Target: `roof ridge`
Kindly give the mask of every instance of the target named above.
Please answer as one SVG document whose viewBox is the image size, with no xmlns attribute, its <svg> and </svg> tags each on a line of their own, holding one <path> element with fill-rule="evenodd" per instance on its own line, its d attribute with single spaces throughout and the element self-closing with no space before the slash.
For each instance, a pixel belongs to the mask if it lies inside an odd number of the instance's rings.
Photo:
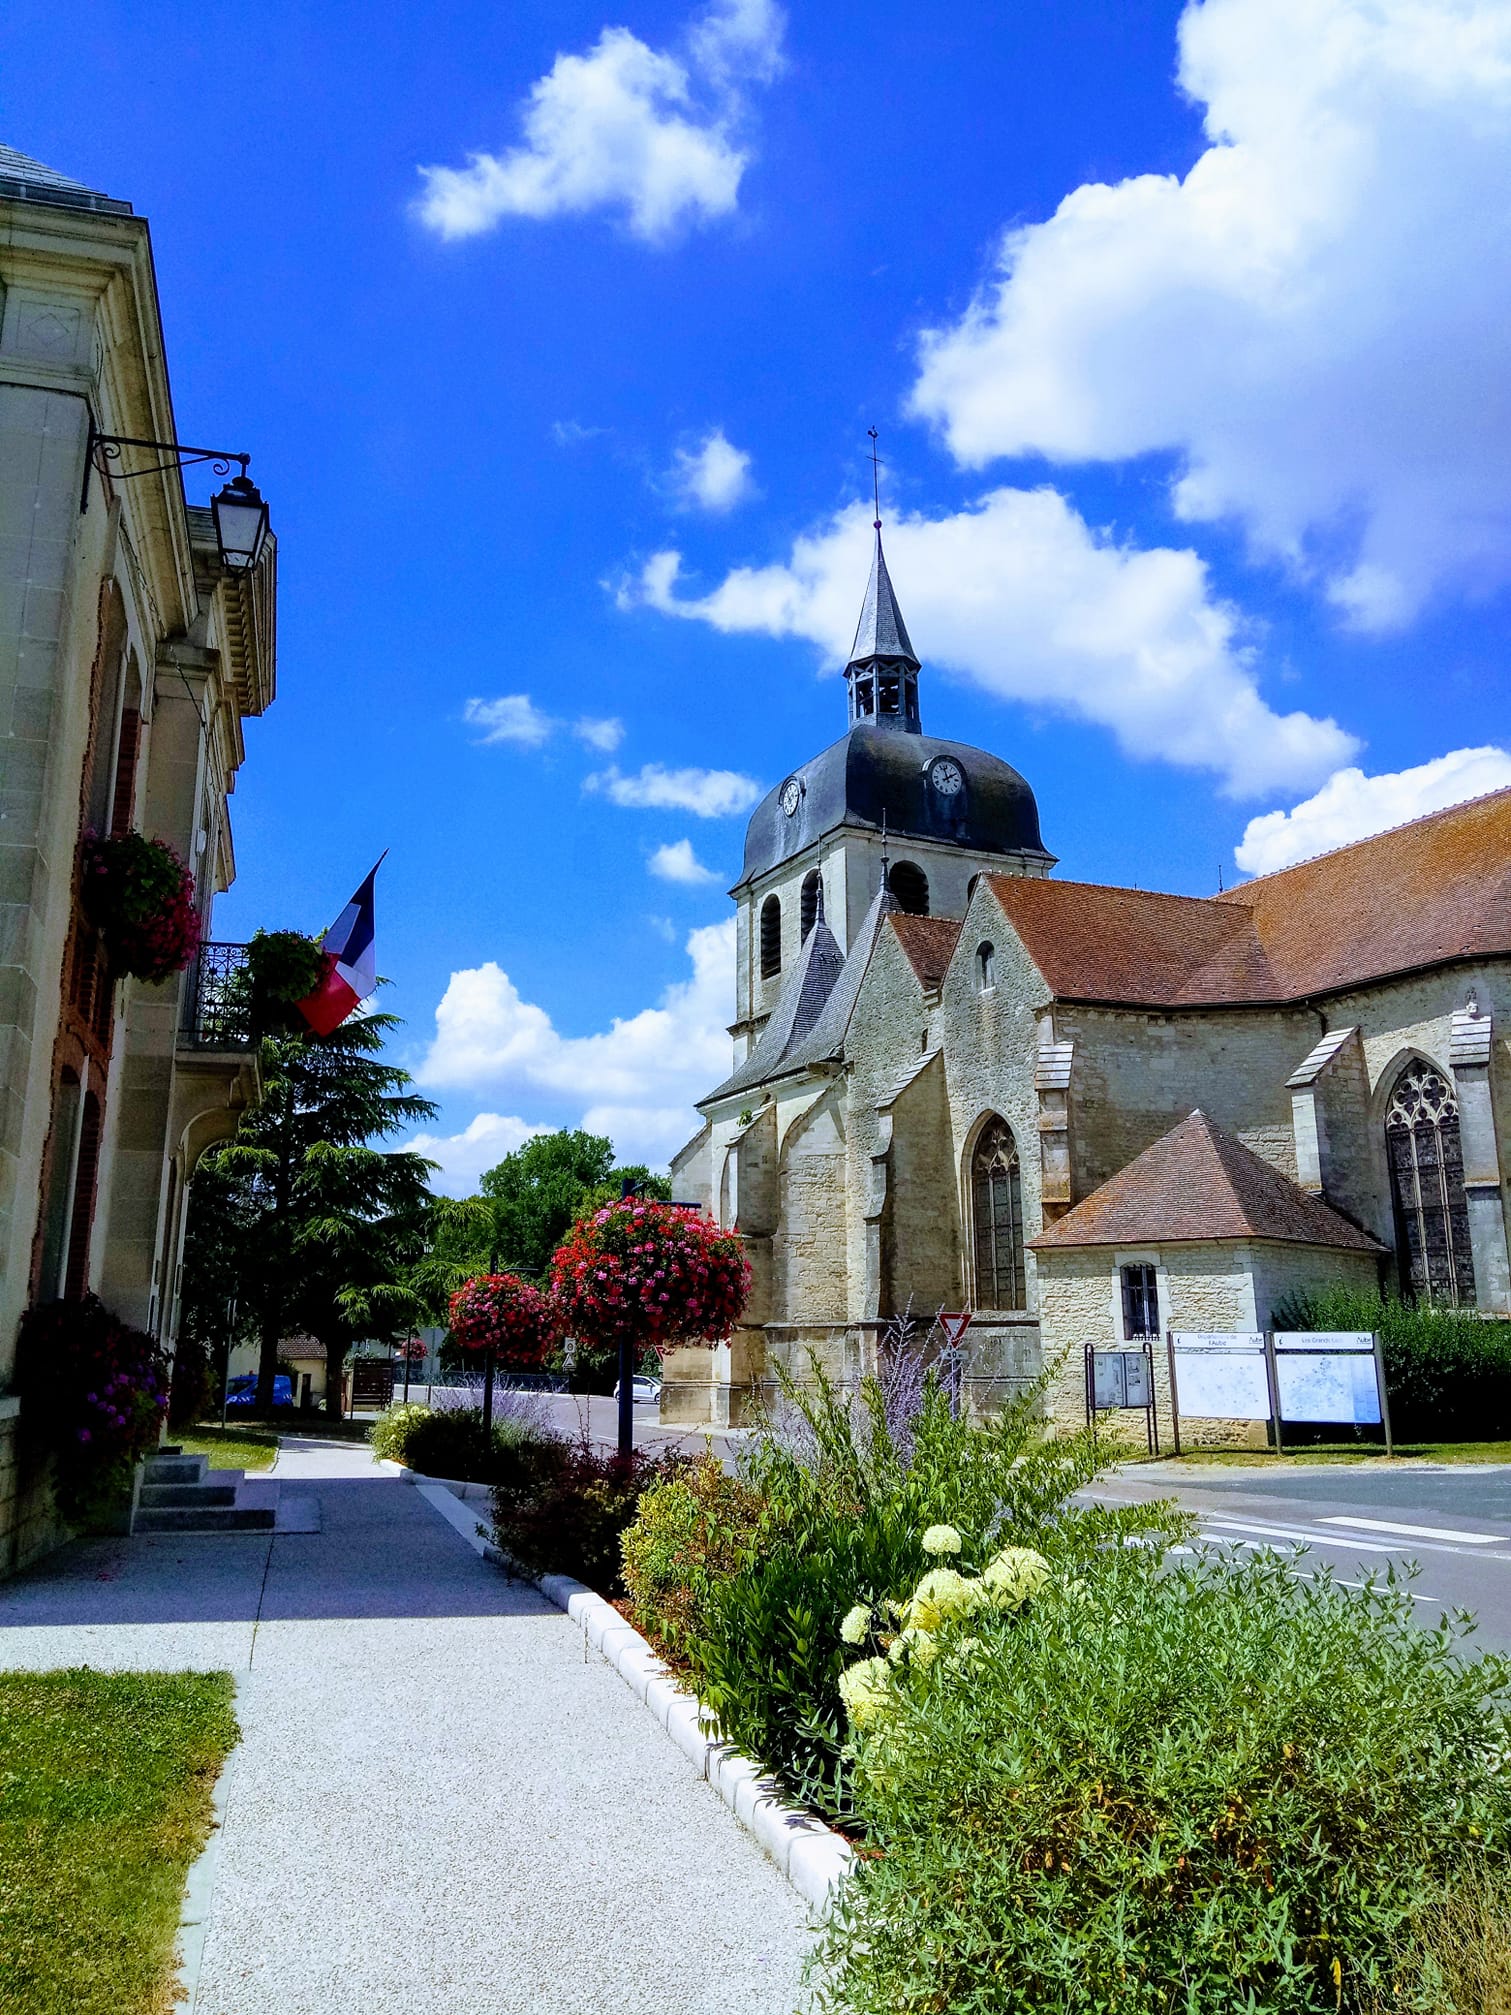
<svg viewBox="0 0 1511 2015">
<path fill-rule="evenodd" d="M 1232 905 L 1240 902 L 1245 892 L 1261 883 L 1272 882 L 1298 869 L 1372 844 L 1377 841 L 1499 797 L 1511 795 L 1511 785 L 1505 785 L 1449 804 L 1377 831 L 1303 857 L 1280 868 L 1250 878 L 1206 900 Z"/>
</svg>

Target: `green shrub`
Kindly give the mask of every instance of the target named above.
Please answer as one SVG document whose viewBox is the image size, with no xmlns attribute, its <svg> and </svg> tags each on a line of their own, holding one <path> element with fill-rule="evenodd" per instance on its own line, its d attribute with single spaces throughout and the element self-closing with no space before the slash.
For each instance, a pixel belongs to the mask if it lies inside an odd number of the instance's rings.
<svg viewBox="0 0 1511 2015">
<path fill-rule="evenodd" d="M 929 1562 L 922 1535 L 941 1520 L 957 1529 L 967 1553 L 982 1560 L 1004 1543 L 1035 1547 L 1063 1563 L 1125 1538 L 1163 1542 L 1188 1528 L 1171 1506 L 1079 1507 L 1068 1500 L 1095 1476 L 1099 1462 L 1088 1436 L 1048 1441 L 1036 1416 L 1037 1388 L 985 1421 L 953 1418 L 947 1394 L 931 1379 L 904 1435 L 888 1421 L 884 1392 L 872 1381 L 851 1401 L 815 1370 L 809 1386 L 784 1385 L 791 1420 L 756 1437 L 742 1461 L 744 1479 L 767 1503 L 761 1544 L 744 1565 L 711 1590 L 686 1651 L 695 1682 L 723 1737 L 757 1757 L 796 1798 L 833 1818 L 852 1817 L 838 1678 L 852 1655 L 840 1636 L 841 1619 L 858 1603 L 877 1607 L 910 1591 Z"/>
<path fill-rule="evenodd" d="M 387 1409 L 368 1432 L 376 1457 L 391 1459 L 423 1474 L 453 1480 L 512 1485 L 519 1479 L 530 1479 L 556 1463 L 567 1446 L 560 1439 L 509 1420 L 493 1422 L 490 1446 L 485 1451 L 480 1408 L 435 1411 L 422 1405 L 400 1403 Z"/>
<path fill-rule="evenodd" d="M 752 1489 L 726 1472 L 712 1456 L 705 1456 L 683 1474 L 654 1484 L 641 1496 L 635 1520 L 622 1537 L 623 1577 L 638 1626 L 672 1656 L 685 1662 L 691 1642 L 706 1635 L 708 1606 L 716 1588 L 750 1559 L 762 1513 L 762 1501 Z"/>
<path fill-rule="evenodd" d="M 641 1498 L 648 1489 L 681 1473 L 687 1466 L 687 1457 L 636 1450 L 628 1459 L 584 1441 L 575 1445 L 553 1440 L 550 1461 L 520 1465 L 514 1475 L 499 1480 L 492 1495 L 494 1541 L 528 1576 L 559 1573 L 575 1577 L 608 1598 L 623 1595 L 622 1538 L 635 1519 Z"/>
<path fill-rule="evenodd" d="M 978 1612 L 959 1625 L 953 1652 L 907 1666 L 893 1703 L 856 1742 L 859 1808 L 879 1852 L 855 1868 L 819 1945 L 820 2005 L 831 2012 L 949 2010 L 951 2015 L 1335 2015 L 1374 2009 L 1387 1986 L 1393 2015 L 1445 2011 L 1440 1976 L 1400 1977 L 1416 1929 L 1464 1864 L 1494 1871 L 1511 1848 L 1511 1775 L 1506 1770 L 1511 1664 L 1469 1659 L 1453 1626 L 1420 1630 L 1408 1594 L 1391 1583 L 1352 1592 L 1265 1556 L 1233 1568 L 1209 1559 L 1157 1573 L 1151 1556 L 1117 1550 L 1056 1577 L 1015 1617 Z"/>
<path fill-rule="evenodd" d="M 1394 1434 L 1403 1438 L 1490 1439 L 1511 1436 L 1511 1323 L 1485 1320 L 1473 1310 L 1409 1303 L 1341 1286 L 1308 1297 L 1275 1314 L 1276 1328 L 1373 1331 L 1380 1333 Z"/>
</svg>

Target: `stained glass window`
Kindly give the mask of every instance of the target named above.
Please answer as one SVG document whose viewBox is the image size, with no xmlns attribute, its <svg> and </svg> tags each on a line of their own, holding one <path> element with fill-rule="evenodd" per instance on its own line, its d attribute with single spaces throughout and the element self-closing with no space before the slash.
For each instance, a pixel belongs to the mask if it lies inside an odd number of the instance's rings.
<svg viewBox="0 0 1511 2015">
<path fill-rule="evenodd" d="M 994 1116 L 983 1130 L 972 1160 L 972 1194 L 977 1305 L 989 1309 L 1016 1310 L 1026 1307 L 1021 1179 L 1018 1153 L 1012 1131 L 1004 1120 Z"/>
<path fill-rule="evenodd" d="M 1475 1287 L 1464 1184 L 1458 1107 L 1454 1093 L 1445 1076 L 1420 1058 L 1406 1066 L 1396 1083 L 1386 1117 L 1386 1133 L 1397 1235 L 1397 1254 L 1403 1290 L 1419 1299 L 1474 1305 Z"/>
</svg>

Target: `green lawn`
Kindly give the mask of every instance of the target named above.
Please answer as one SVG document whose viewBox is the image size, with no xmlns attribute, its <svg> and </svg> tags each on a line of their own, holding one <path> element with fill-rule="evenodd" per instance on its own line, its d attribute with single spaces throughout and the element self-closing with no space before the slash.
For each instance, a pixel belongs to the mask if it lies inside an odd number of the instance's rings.
<svg viewBox="0 0 1511 2015">
<path fill-rule="evenodd" d="M 1346 1444 L 1285 1451 L 1282 1458 L 1261 1450 L 1201 1451 L 1162 1459 L 1188 1466 L 1278 1467 L 1292 1463 L 1310 1465 L 1334 1464 L 1385 1463 L 1383 1448 L 1379 1445 Z M 1473 1442 L 1395 1443 L 1394 1458 L 1449 1464 L 1511 1463 L 1511 1439 Z"/>
<path fill-rule="evenodd" d="M 276 1458 L 280 1438 L 276 1431 L 237 1424 L 228 1426 L 223 1432 L 218 1424 L 200 1423 L 191 1430 L 172 1435 L 187 1455 L 204 1455 L 211 1468 L 230 1468 L 252 1471 L 266 1470 L 272 1466 Z"/>
<path fill-rule="evenodd" d="M 8 2015 L 168 2015 L 175 2001 L 177 1934 L 185 1875 L 210 1834 L 212 1788 L 237 1735 L 229 1673 L 100 1673 L 76 1669 L 43 1673 L 0 1673 L 0 2004 Z"/>
</svg>

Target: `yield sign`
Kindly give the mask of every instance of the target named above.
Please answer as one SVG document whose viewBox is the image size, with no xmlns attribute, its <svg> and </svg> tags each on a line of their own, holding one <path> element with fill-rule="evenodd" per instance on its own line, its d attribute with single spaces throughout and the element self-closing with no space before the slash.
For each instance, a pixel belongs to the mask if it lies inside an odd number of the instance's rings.
<svg viewBox="0 0 1511 2015">
<path fill-rule="evenodd" d="M 940 1310 L 938 1319 L 951 1346 L 958 1345 L 972 1320 L 972 1312 L 968 1310 L 952 1313 L 948 1313 Z"/>
</svg>

